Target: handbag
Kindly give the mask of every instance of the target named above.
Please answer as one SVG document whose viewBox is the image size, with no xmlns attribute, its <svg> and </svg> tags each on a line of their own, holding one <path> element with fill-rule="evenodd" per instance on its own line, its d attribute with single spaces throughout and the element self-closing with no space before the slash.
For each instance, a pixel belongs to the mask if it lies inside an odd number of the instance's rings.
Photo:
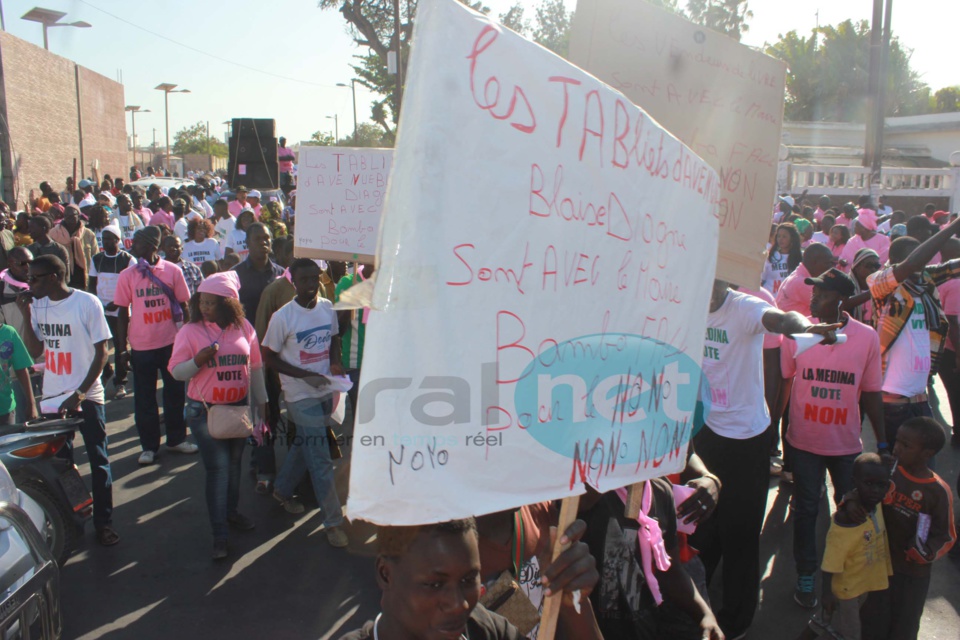
<svg viewBox="0 0 960 640">
<path fill-rule="evenodd" d="M 249 400 L 242 405 L 230 404 L 222 404 L 208 405 L 201 394 L 201 399 L 207 411 L 207 425 L 210 436 L 215 439 L 223 439 L 246 438 L 253 435 L 253 423 L 251 418 Z M 248 381 L 249 379 L 249 365 L 248 367 Z"/>
<path fill-rule="evenodd" d="M 247 438 L 253 434 L 253 426 L 250 414 L 250 404 L 238 405 L 228 405 L 218 404 L 210 406 L 204 400 L 203 403 L 207 410 L 207 425 L 210 436 L 215 439 Z"/>
</svg>

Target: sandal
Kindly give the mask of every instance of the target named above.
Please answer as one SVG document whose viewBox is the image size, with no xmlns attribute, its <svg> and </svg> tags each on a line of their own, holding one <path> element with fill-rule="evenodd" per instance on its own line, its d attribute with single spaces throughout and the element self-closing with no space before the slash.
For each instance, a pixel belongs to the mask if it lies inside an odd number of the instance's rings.
<svg viewBox="0 0 960 640">
<path fill-rule="evenodd" d="M 120 536 L 110 527 L 103 527 L 97 531 L 97 541 L 103 546 L 112 546 L 117 544 L 120 540 Z"/>
</svg>

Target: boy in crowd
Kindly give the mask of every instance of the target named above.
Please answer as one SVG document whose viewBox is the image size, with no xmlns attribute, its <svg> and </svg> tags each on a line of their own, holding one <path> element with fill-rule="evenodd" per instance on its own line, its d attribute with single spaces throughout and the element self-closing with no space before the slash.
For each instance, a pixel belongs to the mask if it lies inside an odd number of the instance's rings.
<svg viewBox="0 0 960 640">
<path fill-rule="evenodd" d="M 853 484 L 861 506 L 868 517 L 860 524 L 844 509 L 839 509 L 834 515 L 827 537 L 821 568 L 823 575 L 823 621 L 813 620 L 799 640 L 814 640 L 825 623 L 846 640 L 861 640 L 860 609 L 870 592 L 886 590 L 892 570 L 888 541 L 882 510 L 877 508 L 889 486 L 889 471 L 877 454 L 865 453 L 856 458 L 853 468 Z"/>
<path fill-rule="evenodd" d="M 127 366 L 126 347 L 117 342 L 119 309 L 113 301 L 120 273 L 128 267 L 133 259 L 132 255 L 120 248 L 123 233 L 119 225 L 114 222 L 103 229 L 102 235 L 104 250 L 94 255 L 89 266 L 90 276 L 88 283 L 88 291 L 97 296 L 104 307 L 106 319 L 114 342 L 116 368 L 115 377 L 113 368 L 108 362 L 101 376 L 101 380 L 105 384 L 113 377 L 115 388 L 115 398 L 120 399 L 126 397 Z"/>
<path fill-rule="evenodd" d="M 905 421 L 897 432 L 893 453 L 897 461 L 889 491 L 883 501 L 883 516 L 887 529 L 893 572 L 887 591 L 871 591 L 862 609 L 863 636 L 872 640 L 916 640 L 930 582 L 932 563 L 946 554 L 956 541 L 952 490 L 929 466 L 929 462 L 945 445 L 945 435 L 941 425 L 931 418 L 915 417 Z"/>
</svg>

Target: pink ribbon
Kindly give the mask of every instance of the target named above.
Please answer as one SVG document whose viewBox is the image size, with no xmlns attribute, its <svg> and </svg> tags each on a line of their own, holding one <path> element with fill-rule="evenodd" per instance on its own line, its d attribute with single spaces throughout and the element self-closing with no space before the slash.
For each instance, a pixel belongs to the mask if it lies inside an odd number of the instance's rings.
<svg viewBox="0 0 960 640">
<path fill-rule="evenodd" d="M 9 284 L 15 287 L 23 289 L 30 288 L 28 283 L 19 281 L 10 274 L 9 269 L 4 269 L 0 274 L 0 280 Z"/>
<path fill-rule="evenodd" d="M 660 527 L 656 520 L 648 516 L 652 501 L 652 492 L 649 488 L 649 482 L 644 482 L 642 492 L 641 509 L 637 519 L 639 525 L 638 536 L 638 544 L 641 553 L 642 567 L 648 586 L 658 607 L 663 601 L 658 582 L 653 571 L 653 563 L 655 562 L 658 570 L 664 572 L 670 568 L 671 562 L 665 547 Z M 629 496 L 626 488 L 620 488 L 615 491 L 625 505 Z"/>
</svg>

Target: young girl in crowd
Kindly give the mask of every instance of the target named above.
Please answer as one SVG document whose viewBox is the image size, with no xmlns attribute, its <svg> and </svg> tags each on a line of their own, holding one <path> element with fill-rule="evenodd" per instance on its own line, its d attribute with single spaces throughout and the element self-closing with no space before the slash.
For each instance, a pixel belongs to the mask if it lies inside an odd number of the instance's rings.
<svg viewBox="0 0 960 640">
<path fill-rule="evenodd" d="M 214 538 L 213 559 L 220 560 L 228 555 L 228 528 L 246 532 L 254 528 L 254 522 L 238 512 L 242 455 L 246 438 L 214 439 L 208 429 L 208 407 L 217 404 L 235 404 L 252 405 L 256 415 L 264 416 L 266 396 L 259 343 L 253 327 L 245 318 L 239 299 L 239 278 L 235 272 L 216 273 L 202 282 L 189 304 L 189 321 L 177 335 L 168 367 L 176 379 L 188 382 L 186 412 L 187 423 L 197 441 L 206 472 L 206 498 Z"/>
<path fill-rule="evenodd" d="M 188 222 L 188 235 L 190 240 L 183 245 L 183 258 L 193 263 L 199 265 L 208 260 L 219 260 L 222 256 L 222 251 L 220 245 L 214 237 L 214 226 L 208 219 L 199 218 Z"/>
<path fill-rule="evenodd" d="M 849 228 L 844 224 L 835 224 L 830 231 L 830 241 L 829 246 L 834 256 L 839 258 L 851 236 Z"/>
<path fill-rule="evenodd" d="M 252 209 L 245 209 L 237 216 L 234 230 L 230 232 L 225 236 L 222 253 L 225 255 L 232 253 L 236 254 L 241 261 L 245 260 L 249 252 L 246 245 L 246 229 L 257 220 Z"/>
<path fill-rule="evenodd" d="M 775 239 L 775 247 L 770 252 L 763 271 L 761 285 L 771 293 L 775 295 L 784 279 L 797 268 L 801 260 L 802 251 L 801 247 L 802 241 L 795 225 L 791 223 L 782 223 L 777 228 Z"/>
</svg>

